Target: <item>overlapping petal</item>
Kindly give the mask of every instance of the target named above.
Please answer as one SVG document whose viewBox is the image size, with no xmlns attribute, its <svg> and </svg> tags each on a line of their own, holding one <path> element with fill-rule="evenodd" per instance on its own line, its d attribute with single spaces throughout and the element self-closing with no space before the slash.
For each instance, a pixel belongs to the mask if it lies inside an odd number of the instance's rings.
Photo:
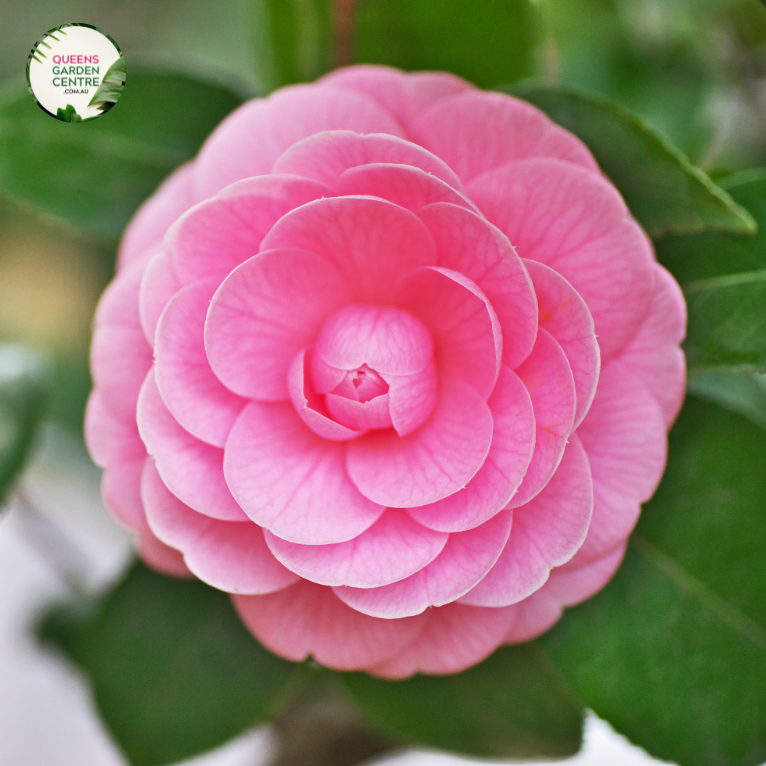
<svg viewBox="0 0 766 766">
<path fill-rule="evenodd" d="M 249 402 L 234 425 L 226 446 L 224 468 L 228 485 L 246 513 L 253 521 L 286 541 L 308 545 L 323 545 L 351 540 L 369 528 L 384 513 L 385 507 L 359 492 L 345 470 L 345 444 L 325 440 L 307 428 L 296 413 L 291 403 Z"/>
<path fill-rule="evenodd" d="M 230 593 L 245 624 L 268 648 L 287 658 L 392 678 L 462 671 L 501 645 L 532 639 L 552 626 L 565 608 L 591 596 L 614 575 L 643 502 L 654 492 L 665 465 L 666 434 L 683 396 L 685 311 L 679 287 L 654 260 L 651 244 L 583 144 L 534 107 L 508 95 L 485 93 L 450 75 L 365 66 L 337 70 L 315 85 L 292 86 L 242 106 L 217 128 L 195 160 L 171 176 L 137 214 L 121 244 L 118 276 L 98 306 L 93 345 L 94 390 L 87 409 L 86 436 L 94 460 L 103 468 L 102 497 L 119 521 L 137 534 L 139 553 L 149 565 L 174 576 L 195 576 Z"/>
<path fill-rule="evenodd" d="M 570 163 L 554 159 L 535 159 L 512 163 L 478 177 L 467 187 L 469 195 L 491 222 L 497 225 L 509 238 L 521 257 L 545 263 L 567 279 L 585 301 L 593 317 L 603 362 L 616 354 L 636 332 L 649 308 L 654 282 L 653 253 L 647 237 L 631 217 L 617 190 L 603 177 Z"/>
<path fill-rule="evenodd" d="M 423 615 L 395 620 L 381 620 L 364 615 L 341 602 L 330 589 L 304 580 L 278 592 L 263 596 L 233 596 L 233 602 L 244 622 L 255 636 L 268 648 L 280 655 L 294 661 L 302 661 L 310 657 L 325 666 L 339 670 L 353 670 L 381 663 L 411 643 L 423 629 L 427 617 Z"/>
<path fill-rule="evenodd" d="M 260 253 L 239 266 L 228 276 L 214 296 L 209 309 L 205 329 L 205 348 L 211 367 L 219 379 L 232 391 L 244 397 L 268 401 L 287 400 L 287 376 L 290 364 L 300 350 L 314 342 L 325 320 L 349 300 L 349 292 L 343 278 L 331 264 L 312 253 L 300 250 L 276 249 Z"/>
<path fill-rule="evenodd" d="M 346 280 L 355 301 L 374 304 L 389 304 L 397 300 L 401 280 L 414 268 L 436 264 L 436 255 L 433 239 L 423 223 L 411 212 L 380 199 L 363 197 L 345 197 L 318 200 L 294 210 L 279 221 L 264 239 L 261 249 L 296 248 L 315 253 L 337 268 Z"/>
<path fill-rule="evenodd" d="M 441 387 L 436 405 L 429 419 L 416 431 L 403 437 L 392 431 L 372 431 L 349 443 L 346 448 L 346 464 L 349 476 L 364 496 L 382 505 L 400 508 L 421 506 L 442 499 L 464 487 L 482 466 L 489 450 L 492 437 L 492 416 L 486 403 L 473 387 L 459 380 L 447 380 Z"/>
</svg>

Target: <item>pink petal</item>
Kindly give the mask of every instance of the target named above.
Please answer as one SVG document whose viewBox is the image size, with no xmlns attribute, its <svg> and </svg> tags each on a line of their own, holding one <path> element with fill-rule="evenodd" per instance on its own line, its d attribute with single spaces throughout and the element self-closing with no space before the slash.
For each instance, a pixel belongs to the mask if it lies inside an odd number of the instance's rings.
<svg viewBox="0 0 766 766">
<path fill-rule="evenodd" d="M 572 430 L 576 402 L 573 376 L 564 352 L 550 334 L 540 328 L 533 352 L 516 371 L 529 392 L 533 404 L 536 426 L 536 437 L 534 453 L 526 475 L 512 501 L 514 507 L 523 505 L 540 492 L 553 475 L 563 455 L 567 439 Z"/>
<path fill-rule="evenodd" d="M 186 213 L 171 227 L 164 241 L 164 248 L 171 254 L 176 271 L 182 283 L 190 284 L 200 279 L 214 278 L 220 283 L 232 270 L 259 252 L 263 238 L 277 221 L 289 211 L 306 203 L 333 194 L 329 188 L 310 180 L 288 176 L 269 176 L 262 179 L 250 179 L 225 190 L 216 198 L 200 203 Z"/>
<path fill-rule="evenodd" d="M 554 270 L 540 263 L 527 260 L 525 265 L 533 281 L 538 302 L 539 327 L 546 330 L 559 344 L 567 357 L 574 380 L 576 396 L 576 408 L 573 429 L 578 427 L 587 413 L 595 395 L 600 368 L 600 351 L 594 328 L 594 322 L 586 304 L 570 284 Z"/>
<path fill-rule="evenodd" d="M 655 264 L 655 287 L 650 309 L 637 333 L 619 355 L 622 363 L 636 373 L 651 391 L 662 408 L 667 429 L 671 426 L 679 411 L 684 398 L 686 379 L 685 356 L 679 346 L 686 334 L 686 308 L 684 298 L 679 286 L 670 274 L 660 264 Z"/>
<path fill-rule="evenodd" d="M 338 69 L 323 77 L 321 81 L 339 87 L 363 93 L 371 97 L 396 117 L 400 124 L 408 130 L 417 116 L 431 105 L 442 99 L 460 92 L 475 90 L 474 86 L 457 76 L 441 72 L 426 72 L 406 73 L 390 67 L 370 65 L 358 65 L 351 67 Z"/>
<path fill-rule="evenodd" d="M 428 326 L 433 336 L 436 351 L 437 369 L 440 380 L 457 379 L 470 383 L 486 400 L 494 388 L 500 368 L 502 356 L 502 332 L 492 305 L 480 289 L 469 279 L 459 272 L 438 267 L 425 267 L 411 272 L 404 284 L 402 303 Z"/>
<path fill-rule="evenodd" d="M 496 386 L 488 401 L 493 420 L 493 435 L 490 450 L 482 467 L 465 488 L 435 503 L 410 509 L 409 513 L 423 525 L 439 531 L 456 532 L 474 528 L 486 522 L 508 504 L 527 471 L 533 453 L 535 441 L 535 420 L 531 399 L 524 385 L 514 372 L 503 365 Z"/>
<path fill-rule="evenodd" d="M 144 264 L 142 259 L 120 273 L 104 292 L 98 306 L 91 349 L 91 370 L 95 386 L 99 389 L 104 405 L 122 420 L 129 420 L 135 417 L 137 399 L 143 380 L 152 363 L 152 352 L 142 330 L 138 313 L 138 301 L 140 282 Z"/>
<path fill-rule="evenodd" d="M 363 197 L 344 197 L 318 200 L 290 212 L 281 219 L 264 239 L 261 250 L 276 248 L 298 248 L 317 254 L 336 267 L 346 279 L 355 301 L 366 303 L 390 303 L 396 300 L 400 280 L 413 268 L 435 264 L 436 257 L 433 239 L 423 224 L 413 213 L 383 200 Z"/>
<path fill-rule="evenodd" d="M 420 616 L 394 620 L 382 620 L 363 615 L 342 603 L 329 588 L 303 581 L 276 593 L 263 596 L 234 596 L 232 600 L 246 626 L 267 648 L 279 655 L 294 661 L 302 661 L 311 656 L 321 665 L 338 670 L 357 670 L 382 662 L 412 642 L 422 629 L 426 618 Z"/>
<path fill-rule="evenodd" d="M 422 169 L 401 164 L 379 164 L 367 165 L 346 170 L 335 185 L 339 195 L 369 195 L 383 198 L 415 213 L 427 205 L 440 202 L 448 202 L 473 211 L 477 210 L 468 199 L 442 180 Z"/>
<path fill-rule="evenodd" d="M 181 289 L 182 285 L 175 270 L 171 256 L 160 248 L 149 262 L 143 275 L 140 288 L 139 305 L 139 311 L 141 323 L 147 341 L 153 347 L 155 342 L 156 326 L 165 307 L 173 296 Z"/>
<path fill-rule="evenodd" d="M 653 290 L 653 253 L 647 237 L 631 217 L 617 190 L 603 177 L 571 164 L 552 159 L 536 159 L 511 164 L 478 178 L 470 184 L 469 194 L 489 220 L 506 233 L 521 257 L 545 263 L 566 278 L 586 302 L 594 320 L 603 363 L 615 355 L 635 333 L 647 312 Z"/>
<path fill-rule="evenodd" d="M 333 394 L 326 394 L 325 399 L 327 408 L 333 418 L 339 423 L 343 424 L 349 428 L 362 430 L 390 428 L 392 423 L 389 407 L 389 397 L 387 393 L 365 402 L 357 401 Z"/>
<path fill-rule="evenodd" d="M 233 424 L 246 401 L 232 393 L 214 375 L 207 358 L 204 345 L 204 331 L 207 308 L 218 284 L 213 280 L 206 280 L 183 288 L 170 301 L 163 313 L 156 332 L 155 359 L 156 380 L 164 401 L 179 424 L 193 436 L 216 447 L 223 447 Z"/>
<path fill-rule="evenodd" d="M 593 488 L 587 456 L 577 436 L 573 434 L 558 468 L 552 479 L 534 499 L 525 505 L 514 509 L 514 522 L 508 542 L 494 567 L 484 579 L 461 599 L 461 603 L 486 607 L 504 607 L 521 601 L 539 589 L 548 578 L 551 569 L 568 561 L 582 545 L 587 532 L 593 507 Z"/>
<path fill-rule="evenodd" d="M 327 85 L 298 85 L 278 90 L 267 99 L 256 99 L 246 103 L 224 120 L 203 145 L 196 161 L 195 186 L 197 200 L 210 197 L 226 186 L 240 179 L 270 173 L 275 160 L 289 147 L 304 138 L 327 130 L 346 130 L 358 133 L 387 133 L 397 136 L 403 136 L 401 128 L 393 117 L 367 96 Z"/>
<path fill-rule="evenodd" d="M 267 531 L 265 537 L 268 546 L 280 562 L 303 578 L 319 584 L 334 586 L 348 585 L 358 588 L 374 588 L 401 580 L 417 572 L 434 560 L 443 549 L 449 535 L 426 529 L 413 520 L 406 512 L 398 509 L 388 509 L 371 527 L 352 540 L 332 545 L 299 545 L 285 541 Z"/>
<path fill-rule="evenodd" d="M 387 374 L 383 376 L 389 387 L 388 397 L 389 403 L 389 412 L 392 424 L 399 436 L 403 437 L 413 432 L 424 423 L 433 410 L 437 397 L 437 379 L 435 363 L 432 359 L 422 371 L 408 375 L 395 375 Z"/>
<path fill-rule="evenodd" d="M 627 548 L 627 544 L 622 544 L 604 556 L 591 562 L 590 564 L 577 568 L 558 569 L 553 571 L 543 590 L 565 606 L 573 606 L 590 598 L 603 588 L 612 578 L 622 562 Z"/>
<path fill-rule="evenodd" d="M 334 441 L 343 441 L 355 438 L 360 435 L 361 431 L 349 428 L 335 421 L 328 412 L 323 397 L 316 394 L 307 378 L 306 369 L 307 362 L 310 357 L 309 349 L 303 349 L 296 356 L 291 365 L 288 375 L 288 388 L 291 400 L 297 413 L 303 421 L 313 432 L 322 437 Z"/>
<path fill-rule="evenodd" d="M 618 359 L 603 367 L 593 406 L 577 432 L 589 457 L 594 484 L 594 511 L 588 535 L 581 549 L 571 563 L 575 567 L 601 557 L 623 543 L 631 532 L 638 518 L 639 506 L 654 494 L 665 467 L 667 446 L 664 416 L 658 404 L 645 384 Z"/>
<path fill-rule="evenodd" d="M 141 535 L 145 534 L 149 531 L 140 494 L 141 478 L 146 455 L 127 460 L 122 460 L 106 468 L 102 474 L 101 489 L 102 498 L 106 507 L 118 521 L 128 529 Z"/>
<path fill-rule="evenodd" d="M 531 157 L 555 157 L 597 172 L 597 164 L 584 144 L 576 137 L 556 124 L 531 104 L 504 94 L 474 91 L 441 100 L 425 112 L 415 121 L 411 132 L 415 141 L 447 162 L 465 183 L 485 172 L 509 163 Z"/>
<path fill-rule="evenodd" d="M 505 609 L 514 614 L 514 619 L 505 639 L 505 643 L 512 644 L 529 641 L 548 631 L 561 618 L 564 606 L 570 606 L 590 598 L 612 578 L 624 555 L 625 545 L 585 567 L 572 571 L 554 570 L 543 587 L 524 600 Z"/>
<path fill-rule="evenodd" d="M 480 468 L 486 458 L 492 438 L 492 417 L 488 406 L 474 388 L 458 380 L 447 380 L 441 387 L 437 404 L 429 419 L 416 431 L 402 438 L 393 431 L 372 431 L 347 445 L 346 462 L 349 476 L 364 496 L 383 505 L 400 508 L 421 506 L 442 499 L 464 487 Z"/>
<path fill-rule="evenodd" d="M 492 653 L 503 641 L 513 617 L 503 609 L 483 609 L 453 603 L 427 611 L 428 622 L 415 640 L 390 659 L 367 669 L 371 674 L 393 679 L 409 677 L 415 673 L 441 675 L 457 673 L 480 662 Z"/>
<path fill-rule="evenodd" d="M 339 587 L 334 589 L 339 598 L 355 609 L 371 616 L 389 619 L 419 614 L 431 606 L 442 606 L 458 599 L 486 575 L 502 551 L 511 529 L 512 511 L 508 510 L 497 514 L 494 518 L 475 529 L 451 534 L 441 553 L 429 564 L 416 573 L 398 582 L 380 587 L 363 588 Z"/>
<path fill-rule="evenodd" d="M 379 163 L 408 166 L 420 169 L 458 190 L 462 188 L 460 180 L 445 162 L 416 144 L 386 134 L 360 135 L 354 132 L 337 130 L 315 134 L 293 145 L 274 163 L 273 172 L 296 175 L 312 179 L 330 187 L 341 193 L 338 182 L 346 170 Z"/>
<path fill-rule="evenodd" d="M 205 331 L 205 344 L 210 365 L 217 376 L 229 389 L 242 396 L 262 400 L 283 400 L 288 398 L 287 375 L 292 360 L 301 349 L 313 343 L 327 317 L 349 301 L 349 294 L 343 279 L 332 265 L 317 256 L 305 251 L 280 249 L 263 252 L 247 261 L 228 276 L 215 295 L 209 308 Z"/>
<path fill-rule="evenodd" d="M 433 340 L 427 326 L 413 314 L 398 307 L 350 304 L 339 310 L 326 321 L 316 341 L 315 351 L 327 365 L 337 369 L 352 370 L 366 364 L 380 374 L 408 375 L 422 371 L 432 358 L 434 351 Z"/>
<path fill-rule="evenodd" d="M 150 531 L 140 536 L 138 548 L 138 553 L 142 560 L 150 567 L 164 574 L 190 580 L 193 576 L 186 565 L 180 552 L 167 546 L 158 540 Z"/>
<path fill-rule="evenodd" d="M 99 466 L 104 468 L 115 463 L 145 457 L 146 451 L 137 430 L 135 420 L 124 420 L 117 417 L 106 407 L 98 389 L 94 389 L 89 397 L 85 415 L 85 439 L 92 459 Z"/>
<path fill-rule="evenodd" d="M 436 203 L 419 211 L 418 215 L 428 228 L 436 242 L 438 265 L 464 274 L 478 286 L 490 301 L 499 321 L 503 337 L 503 363 L 514 369 L 528 356 L 534 345 L 537 329 L 537 303 L 531 281 L 524 266 L 505 235 L 482 217 L 464 209 L 448 203 Z"/>
<path fill-rule="evenodd" d="M 262 530 L 251 522 L 229 522 L 216 520 L 193 511 L 168 490 L 162 481 L 152 460 L 148 460 L 142 476 L 142 493 L 149 525 L 160 541 L 183 552 L 185 562 L 191 572 L 209 585 L 228 592 L 254 595 L 273 592 L 292 584 L 300 579 L 276 561 L 265 543 Z"/>
<path fill-rule="evenodd" d="M 224 468 L 229 486 L 249 517 L 258 524 L 285 540 L 306 545 L 323 545 L 351 540 L 370 527 L 383 514 L 384 508 L 361 495 L 347 475 L 344 463 L 345 445 L 320 438 L 302 422 L 290 403 L 271 403 L 251 402 L 246 407 L 235 424 L 226 446 Z"/>
<path fill-rule="evenodd" d="M 178 168 L 169 175 L 149 199 L 145 201 L 132 218 L 123 234 L 118 253 L 118 271 L 122 271 L 130 264 L 144 255 L 147 251 L 160 243 L 170 225 L 194 203 L 192 184 L 194 172 L 194 162 L 189 162 Z"/>
<path fill-rule="evenodd" d="M 155 458 L 158 470 L 165 484 L 178 498 L 198 512 L 214 518 L 229 521 L 246 521 L 247 517 L 231 495 L 223 474 L 223 450 L 200 441 L 183 429 L 174 418 L 163 401 L 156 383 L 153 369 L 147 376 L 139 398 L 138 411 L 138 428 L 149 454 Z"/>
</svg>

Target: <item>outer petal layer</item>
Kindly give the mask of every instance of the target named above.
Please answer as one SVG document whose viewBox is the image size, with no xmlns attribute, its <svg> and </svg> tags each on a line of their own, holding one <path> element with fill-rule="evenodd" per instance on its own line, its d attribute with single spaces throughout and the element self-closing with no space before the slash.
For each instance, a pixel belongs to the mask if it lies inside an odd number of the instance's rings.
<svg viewBox="0 0 766 766">
<path fill-rule="evenodd" d="M 364 615 L 342 603 L 329 588 L 302 581 L 293 586 L 266 596 L 233 596 L 233 602 L 244 622 L 255 636 L 270 650 L 293 661 L 302 661 L 311 656 L 320 664 L 339 670 L 355 670 L 382 662 L 412 642 L 423 628 L 425 621 L 423 615 L 399 620 L 381 620 Z"/>
<path fill-rule="evenodd" d="M 300 578 L 277 562 L 265 544 L 262 529 L 250 522 L 227 522 L 209 518 L 194 511 L 185 505 L 166 488 L 150 458 L 145 465 L 142 481 L 142 496 L 149 524 L 153 532 L 162 542 L 183 552 L 186 565 L 192 573 L 208 584 L 231 593 L 258 594 L 269 593 L 288 586 Z"/>
<path fill-rule="evenodd" d="M 647 313 L 653 290 L 653 253 L 648 238 L 631 217 L 617 190 L 605 179 L 580 167 L 553 159 L 535 159 L 510 164 L 475 179 L 468 187 L 469 194 L 485 215 L 507 235 L 522 257 L 541 262 L 551 267 L 569 281 L 586 302 L 594 320 L 603 362 L 613 357 L 635 333 Z"/>
</svg>

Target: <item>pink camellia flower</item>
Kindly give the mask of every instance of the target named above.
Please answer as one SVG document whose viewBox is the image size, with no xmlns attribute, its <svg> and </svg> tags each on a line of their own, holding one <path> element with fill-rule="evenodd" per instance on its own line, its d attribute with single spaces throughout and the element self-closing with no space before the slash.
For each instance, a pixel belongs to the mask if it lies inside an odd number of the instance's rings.
<svg viewBox="0 0 766 766">
<path fill-rule="evenodd" d="M 263 644 L 284 657 L 393 678 L 457 672 L 478 662 L 500 645 L 532 639 L 557 622 L 564 608 L 590 597 L 612 578 L 643 503 L 654 493 L 665 464 L 667 430 L 678 412 L 684 391 L 684 303 L 678 285 L 655 261 L 651 244 L 585 146 L 529 104 L 505 95 L 480 91 L 454 76 L 364 66 L 338 70 L 315 84 L 290 87 L 243 105 L 218 127 L 193 161 L 175 172 L 135 216 L 122 241 L 118 272 L 97 311 L 92 356 L 94 381 L 85 428 L 92 456 L 102 466 L 105 503 L 139 538 L 144 561 L 165 572 L 192 575 L 231 594 L 244 623 Z"/>
</svg>

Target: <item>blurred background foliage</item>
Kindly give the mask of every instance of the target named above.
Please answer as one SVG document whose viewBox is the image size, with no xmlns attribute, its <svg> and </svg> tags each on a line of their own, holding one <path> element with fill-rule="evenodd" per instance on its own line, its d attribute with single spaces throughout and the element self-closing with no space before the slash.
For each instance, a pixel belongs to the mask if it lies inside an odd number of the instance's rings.
<svg viewBox="0 0 766 766">
<path fill-rule="evenodd" d="M 238 101 L 286 83 L 313 79 L 339 62 L 382 62 L 409 68 L 440 68 L 455 71 L 485 88 L 531 78 L 575 87 L 615 100 L 642 117 L 714 177 L 766 163 L 766 9 L 759 0 L 480 0 L 481 9 L 470 0 L 359 0 L 354 27 L 343 21 L 349 0 L 170 0 L 166 2 L 99 0 L 33 0 L 23 3 L 1 0 L 4 37 L 0 53 L 0 93 L 19 98 L 29 46 L 46 30 L 69 20 L 85 20 L 109 32 L 124 50 L 129 74 L 142 70 L 173 72 L 213 86 L 217 101 L 213 108 L 197 107 L 184 88 L 168 79 L 155 99 L 170 116 L 164 127 L 152 118 L 126 125 L 131 86 L 127 86 L 123 108 L 92 124 L 85 143 L 116 136 L 154 145 L 150 166 L 128 192 L 113 184 L 120 208 L 116 220 L 94 224 L 59 205 L 46 208 L 50 216 L 25 204 L 26 161 L 11 170 L 20 192 L 0 197 L 0 339 L 26 342 L 53 354 L 56 370 L 51 415 L 78 432 L 90 382 L 86 365 L 90 323 L 96 300 L 112 272 L 118 232 L 131 210 L 172 167 L 193 153 L 207 131 Z M 15 123 L 0 114 L 0 155 L 16 155 L 14 129 L 34 133 L 38 146 L 57 125 L 45 123 L 29 97 L 12 106 L 21 110 Z M 46 184 L 57 194 L 56 182 L 67 169 L 55 166 L 56 146 L 51 146 L 49 175 L 38 178 L 34 196 L 44 196 Z M 169 146 L 162 131 L 197 121 L 197 129 L 185 130 L 182 145 Z M 333 3 L 342 20 L 333 25 Z"/>
</svg>

